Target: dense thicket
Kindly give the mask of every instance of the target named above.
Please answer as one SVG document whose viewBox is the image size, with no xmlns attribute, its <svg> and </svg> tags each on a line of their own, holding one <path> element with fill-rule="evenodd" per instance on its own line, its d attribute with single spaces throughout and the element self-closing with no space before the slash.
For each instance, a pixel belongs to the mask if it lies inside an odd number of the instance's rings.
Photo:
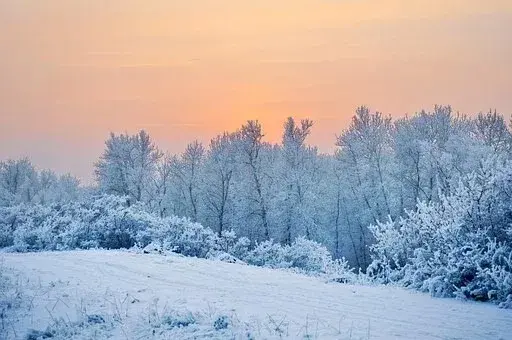
<svg viewBox="0 0 512 340">
<path fill-rule="evenodd" d="M 126 197 L 128 206 L 139 206 L 153 216 L 164 219 L 180 215 L 211 229 L 217 238 L 231 231 L 247 240 L 249 249 L 263 249 L 271 257 L 279 257 L 273 248 L 277 244 L 291 247 L 298 238 L 320 242 L 337 258 L 345 257 L 353 267 L 367 269 L 381 281 L 395 281 L 440 295 L 458 294 L 476 298 L 486 297 L 504 301 L 509 293 L 511 247 L 510 228 L 510 194 L 506 174 L 511 172 L 512 137 L 505 118 L 496 112 L 469 117 L 452 112 L 450 107 L 436 106 L 432 112 L 425 111 L 394 121 L 389 117 L 364 107 L 358 108 L 349 126 L 334 141 L 338 149 L 333 155 L 322 154 L 306 142 L 314 123 L 309 120 L 296 121 L 290 117 L 284 124 L 282 142 L 276 145 L 265 142 L 263 128 L 257 121 L 249 121 L 236 132 L 219 134 L 207 146 L 195 141 L 189 144 L 182 154 L 172 155 L 161 152 L 147 133 L 113 135 L 106 141 L 104 153 L 94 167 L 97 180 L 96 193 Z M 0 206 L 14 206 L 21 203 L 57 203 L 75 199 L 80 190 L 71 176 L 59 178 L 49 172 L 36 172 L 27 160 L 0 163 Z M 459 269 L 470 274 L 455 274 Z M 485 284 L 486 291 L 478 291 Z M 460 267 L 460 261 L 469 263 Z"/>
<path fill-rule="evenodd" d="M 184 153 L 177 155 L 163 155 L 144 132 L 137 135 L 111 135 L 106 144 L 106 150 L 95 168 L 100 190 L 107 193 L 127 195 L 135 202 L 142 202 L 152 211 L 162 216 L 174 215 L 187 217 L 211 228 L 219 234 L 226 230 L 232 230 L 254 242 L 272 239 L 283 244 L 289 244 L 300 235 L 325 244 L 336 257 L 344 256 L 356 267 L 366 268 L 371 262 L 368 246 L 374 242 L 368 226 L 390 218 L 395 219 L 415 208 L 417 202 L 435 202 L 464 176 L 479 169 L 481 160 L 490 156 L 511 157 L 511 136 L 503 117 L 495 112 L 479 115 L 473 119 L 452 112 L 451 108 L 438 106 L 431 112 L 423 112 L 395 121 L 377 112 L 373 113 L 364 107 L 358 108 L 349 127 L 338 136 L 336 142 L 338 149 L 334 155 L 321 154 L 306 142 L 314 123 L 308 120 L 297 122 L 290 118 L 284 124 L 282 143 L 276 146 L 265 142 L 262 127 L 257 121 L 250 121 L 234 133 L 225 133 L 214 138 L 207 147 L 196 141 L 189 144 Z"/>
<path fill-rule="evenodd" d="M 63 204 L 37 205 L 18 205 L 10 207 L 0 207 L 0 248 L 10 251 L 20 252 L 50 250 L 49 251 L 99 248 L 116 249 L 137 247 L 146 251 L 171 251 L 187 256 L 218 259 L 225 261 L 245 261 L 250 264 L 275 268 L 292 268 L 313 274 L 327 274 L 333 279 L 340 280 L 352 274 L 345 262 L 335 261 L 325 247 L 316 242 L 299 237 L 290 245 L 282 245 L 269 241 L 252 246 L 248 238 L 238 236 L 232 231 L 225 231 L 220 235 L 205 227 L 186 218 L 179 218 L 175 216 L 161 217 L 147 211 L 144 206 L 138 203 L 132 204 L 127 196 L 102 195 L 91 197 L 80 202 L 71 202 Z"/>
<path fill-rule="evenodd" d="M 439 296 L 462 296 L 480 300 L 490 300 L 505 301 L 507 297 L 512 298 L 512 167 L 511 161 L 486 160 L 478 170 L 460 179 L 457 185 L 441 195 L 438 202 L 420 202 L 415 210 L 407 211 L 405 217 L 378 224 L 370 228 L 377 241 L 371 246 L 374 260 L 368 272 L 382 282 L 394 281 Z"/>
</svg>

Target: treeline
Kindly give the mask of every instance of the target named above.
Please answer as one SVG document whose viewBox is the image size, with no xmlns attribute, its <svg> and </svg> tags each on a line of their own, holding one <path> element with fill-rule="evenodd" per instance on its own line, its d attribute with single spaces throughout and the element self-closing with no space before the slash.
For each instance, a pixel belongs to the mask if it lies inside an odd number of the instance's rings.
<svg viewBox="0 0 512 340">
<path fill-rule="evenodd" d="M 78 179 L 69 174 L 59 176 L 50 170 L 46 170 L 38 171 L 28 158 L 24 158 L 17 160 L 8 160 L 0 163 L 0 207 L 13 206 L 21 204 L 32 204 L 49 205 L 47 204 L 75 201 L 79 199 L 83 196 L 85 189 L 80 187 L 80 183 Z"/>
<path fill-rule="evenodd" d="M 335 280 L 372 280 L 383 283 L 393 282 L 440 296 L 458 296 L 480 300 L 493 300 L 512 308 L 512 134 L 504 117 L 495 111 L 471 117 L 452 112 L 450 107 L 436 106 L 432 112 L 422 112 L 396 120 L 364 107 L 358 108 L 349 127 L 336 138 L 337 151 L 333 154 L 323 154 L 306 142 L 313 126 L 313 121 L 288 118 L 284 124 L 282 144 L 265 143 L 262 126 L 256 121 L 249 121 L 236 131 L 219 135 L 206 145 L 193 140 L 180 155 L 164 154 L 144 131 L 134 135 L 111 135 L 105 143 L 105 150 L 95 165 L 96 185 L 91 188 L 80 187 L 78 181 L 69 175 L 59 177 L 50 171 L 38 171 L 25 159 L 0 163 L 0 220 L 0 246 L 15 251 L 103 248 L 122 248 L 155 244 L 160 248 L 199 257 L 232 256 L 252 264 L 301 270 L 332 275 Z M 355 275 L 344 260 L 332 261 L 329 252 L 337 259 L 344 257 L 352 267 L 361 268 L 366 274 Z"/>
<path fill-rule="evenodd" d="M 134 135 L 111 135 L 105 145 L 105 151 L 95 165 L 97 183 L 96 192 L 129 197 L 133 203 L 142 203 L 151 212 L 163 217 L 174 215 L 187 217 L 208 227 L 220 235 L 224 231 L 232 230 L 254 243 L 269 240 L 288 245 L 300 236 L 323 243 L 336 258 L 346 257 L 353 266 L 365 269 L 372 262 L 370 247 L 375 240 L 368 226 L 405 215 L 406 210 L 414 210 L 418 202 L 438 202 L 465 176 L 480 169 L 483 159 L 493 156 L 507 160 L 512 154 L 512 137 L 505 118 L 496 112 L 481 114 L 474 118 L 454 113 L 450 107 L 436 106 L 432 112 L 425 111 L 394 121 L 389 117 L 364 107 L 358 108 L 349 127 L 340 133 L 335 142 L 338 148 L 334 155 L 323 154 L 306 142 L 314 123 L 309 120 L 296 121 L 289 117 L 284 124 L 282 143 L 276 145 L 265 142 L 263 127 L 256 121 L 249 121 L 236 131 L 219 135 L 206 146 L 194 140 L 178 155 L 164 154 L 144 131 Z M 37 173 L 27 160 L 4 162 L 0 167 L 1 205 L 13 205 L 24 202 L 39 203 L 66 201 L 78 198 L 78 182 L 70 176 L 58 177 L 48 171 Z"/>
<path fill-rule="evenodd" d="M 444 193 L 448 193 L 463 176 L 479 169 L 482 160 L 493 155 L 504 158 L 511 157 L 512 138 L 504 117 L 493 111 L 473 118 L 453 113 L 450 107 L 436 106 L 433 112 L 422 112 L 395 121 L 377 112 L 371 112 L 365 107 L 358 108 L 349 127 L 338 136 L 336 142 L 338 149 L 334 155 L 321 154 L 306 142 L 314 123 L 309 120 L 296 121 L 290 117 L 285 123 L 281 145 L 265 143 L 262 126 L 256 121 L 249 121 L 237 131 L 217 136 L 206 146 L 196 141 L 190 143 L 182 154 L 176 155 L 163 154 L 144 131 L 132 136 L 112 134 L 106 142 L 105 152 L 96 164 L 96 175 L 99 191 L 111 194 L 128 196 L 135 202 L 144 202 L 150 210 L 162 216 L 175 215 L 188 217 L 220 233 L 225 230 L 231 230 L 256 242 L 272 239 L 283 244 L 289 244 L 300 235 L 326 245 L 335 257 L 345 257 L 356 267 L 365 268 L 371 263 L 370 248 L 374 239 L 368 227 L 378 222 L 403 216 L 407 209 L 413 210 L 418 202 L 437 202 Z"/>
</svg>

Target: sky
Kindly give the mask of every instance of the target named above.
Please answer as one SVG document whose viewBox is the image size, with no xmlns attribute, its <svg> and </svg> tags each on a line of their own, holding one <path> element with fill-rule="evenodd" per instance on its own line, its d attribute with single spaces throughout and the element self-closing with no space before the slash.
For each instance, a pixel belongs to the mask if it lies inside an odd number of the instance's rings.
<svg viewBox="0 0 512 340">
<path fill-rule="evenodd" d="M 108 134 L 147 130 L 162 150 L 180 153 L 189 141 L 197 139 L 206 143 L 216 134 L 237 129 L 248 119 L 259 119 L 269 142 L 279 142 L 285 117 L 310 118 L 316 122 L 309 142 L 327 153 L 334 150 L 335 136 L 347 127 L 357 106 L 366 105 L 375 110 L 398 117 L 441 104 L 450 104 L 456 110 L 469 114 L 496 109 L 509 118 L 512 111 L 512 0 L 146 0 L 0 0 L 0 160 L 28 156 L 38 168 L 51 168 L 60 173 L 70 172 L 88 183 L 92 180 L 93 163 L 100 157 Z"/>
</svg>

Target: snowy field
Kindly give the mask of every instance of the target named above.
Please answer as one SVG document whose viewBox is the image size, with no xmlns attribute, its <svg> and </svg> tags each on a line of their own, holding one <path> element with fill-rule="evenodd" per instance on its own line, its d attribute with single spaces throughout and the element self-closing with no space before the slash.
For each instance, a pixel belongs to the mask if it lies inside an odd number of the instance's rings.
<svg viewBox="0 0 512 340">
<path fill-rule="evenodd" d="M 3 259 L 2 271 L 15 285 L 17 293 L 23 297 L 18 307 L 3 308 L 2 323 L 4 337 L 15 339 L 57 338 L 92 339 L 112 338 L 117 339 L 272 339 L 276 338 L 311 339 L 512 339 L 512 310 L 499 310 L 495 305 L 446 299 L 435 299 L 427 295 L 392 287 L 357 286 L 334 283 L 289 272 L 171 255 L 146 254 L 124 251 L 73 251 L 24 254 L 0 254 Z"/>
</svg>

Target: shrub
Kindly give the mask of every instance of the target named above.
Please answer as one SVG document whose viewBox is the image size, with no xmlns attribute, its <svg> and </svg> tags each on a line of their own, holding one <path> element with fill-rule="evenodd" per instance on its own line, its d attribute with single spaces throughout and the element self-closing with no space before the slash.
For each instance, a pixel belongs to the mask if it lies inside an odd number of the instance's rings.
<svg viewBox="0 0 512 340">
<path fill-rule="evenodd" d="M 337 259 L 330 261 L 325 265 L 324 270 L 327 275 L 328 282 L 329 281 L 341 283 L 353 283 L 357 282 L 359 278 L 357 274 L 354 273 L 354 269 L 350 267 L 347 260 L 343 258 L 341 259 Z"/>
<path fill-rule="evenodd" d="M 252 250 L 247 253 L 246 257 L 242 259 L 253 265 L 274 268 L 293 268 L 308 273 L 326 274 L 328 273 L 333 274 L 336 270 L 341 273 L 348 264 L 342 261 L 333 261 L 329 251 L 322 245 L 314 241 L 306 239 L 305 237 L 298 237 L 292 244 L 283 246 L 272 241 L 265 241 L 259 244 Z"/>
<path fill-rule="evenodd" d="M 376 242 L 371 248 L 374 260 L 368 269 L 368 273 L 383 283 L 394 281 L 406 286 L 430 293 L 435 296 L 446 297 L 457 296 L 481 301 L 492 300 L 503 303 L 512 292 L 512 238 L 509 232 L 512 220 L 512 163 L 499 164 L 485 162 L 479 171 L 463 178 L 449 194 L 442 196 L 438 203 L 428 202 L 419 202 L 416 210 L 407 212 L 407 216 L 396 221 L 390 221 L 370 227 Z"/>
<path fill-rule="evenodd" d="M 187 218 L 169 217 L 160 220 L 153 224 L 143 233 L 138 234 L 139 244 L 144 245 L 146 239 L 161 244 L 162 249 L 172 251 L 187 256 L 191 256 L 205 258 L 209 252 L 218 248 L 218 237 L 212 230 L 197 223 L 192 222 Z"/>
<path fill-rule="evenodd" d="M 284 258 L 284 252 L 283 247 L 279 244 L 275 243 L 271 240 L 269 240 L 261 243 L 257 244 L 255 248 L 249 252 L 245 258 L 243 258 L 247 263 L 258 266 L 264 266 L 272 268 L 288 268 L 292 265 L 289 263 L 285 263 Z"/>
<path fill-rule="evenodd" d="M 29 206 L 19 206 L 0 209 L 0 241 L 2 246 L 21 252 L 28 251 L 100 248 L 111 249 L 130 248 L 137 244 L 143 247 L 155 241 L 166 247 L 187 256 L 205 257 L 209 250 L 218 249 L 217 236 L 211 230 L 189 220 L 175 217 L 159 218 L 146 211 L 143 205 L 130 205 L 125 198 L 106 195 L 94 198 L 85 202 L 74 202 L 62 205 L 54 205 L 45 207 L 37 205 Z"/>
<path fill-rule="evenodd" d="M 325 272 L 327 265 L 332 261 L 332 257 L 326 247 L 314 241 L 309 240 L 304 237 L 298 237 L 291 245 L 283 248 L 283 255 L 285 263 L 290 263 L 290 267 L 299 269 L 308 272 Z"/>
<path fill-rule="evenodd" d="M 63 250 L 96 248 L 115 249 L 136 247 L 145 248 L 151 244 L 151 248 L 160 251 L 172 251 L 183 255 L 204 258 L 213 258 L 228 262 L 246 261 L 250 264 L 275 268 L 293 268 L 307 273 L 338 274 L 346 270 L 344 262 L 333 262 L 327 249 L 318 243 L 299 236 L 291 245 L 283 246 L 268 240 L 257 245 L 251 251 L 251 242 L 246 237 L 238 238 L 233 231 L 224 231 L 220 237 L 210 229 L 186 219 L 174 216 L 162 218 L 149 213 L 142 204 L 130 204 L 127 198 L 106 195 L 93 197 L 87 201 L 47 206 L 18 206 L 0 209 L 0 243 L 18 252 L 49 250 Z"/>
<path fill-rule="evenodd" d="M 246 257 L 249 252 L 249 251 L 251 244 L 250 240 L 246 237 L 242 237 L 237 239 L 236 243 L 234 244 L 230 250 L 230 254 L 232 254 L 235 258 L 242 259 Z"/>
</svg>

